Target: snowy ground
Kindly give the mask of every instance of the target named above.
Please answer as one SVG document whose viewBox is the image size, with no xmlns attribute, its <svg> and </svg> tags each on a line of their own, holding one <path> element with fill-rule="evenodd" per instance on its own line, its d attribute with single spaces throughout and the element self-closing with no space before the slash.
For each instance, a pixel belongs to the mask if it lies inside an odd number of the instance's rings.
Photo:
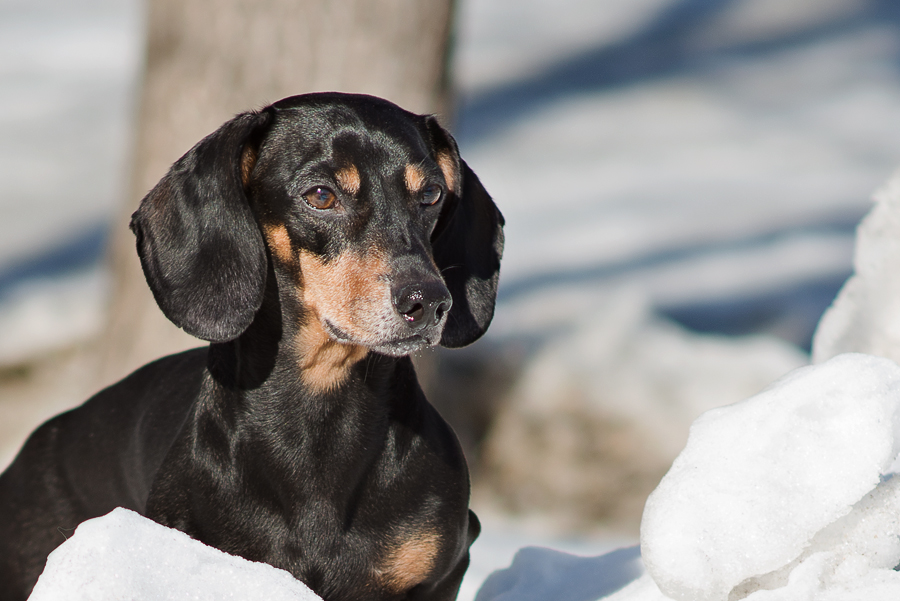
<svg viewBox="0 0 900 601">
<path fill-rule="evenodd" d="M 869 196 L 900 163 L 900 63 L 897 4 L 873 1 L 683 0 L 540 1 L 484 0 L 464 3 L 458 70 L 465 92 L 459 120 L 459 139 L 466 158 L 497 198 L 508 219 L 501 309 L 492 336 L 521 336 L 523 326 L 544 329 L 547 320 L 523 324 L 518 309 L 547 289 L 588 289 L 585 299 L 619 285 L 639 289 L 660 311 L 700 330 L 732 334 L 768 330 L 806 347 L 814 324 L 849 271 L 852 231 L 869 204 Z M 586 308 L 570 301 L 559 320 L 576 318 Z"/>
<path fill-rule="evenodd" d="M 99 261 L 117 196 L 123 185 L 133 91 L 141 49 L 139 3 L 126 0 L 0 0 L 0 257 L 0 365 L 7 365 L 90 336 L 100 325 L 107 283 Z"/>
<path fill-rule="evenodd" d="M 628 601 L 797 601 L 891 601 L 900 596 L 900 574 L 893 569 L 900 561 L 900 481 L 895 474 L 900 416 L 900 367 L 888 359 L 858 354 L 842 354 L 825 363 L 798 369 L 753 398 L 708 412 L 694 423 L 687 446 L 649 499 L 643 517 L 640 548 L 621 549 L 596 558 L 579 558 L 539 549 L 523 549 L 509 569 L 493 574 L 484 584 L 475 601 L 542 601 L 553 599 Z"/>
</svg>

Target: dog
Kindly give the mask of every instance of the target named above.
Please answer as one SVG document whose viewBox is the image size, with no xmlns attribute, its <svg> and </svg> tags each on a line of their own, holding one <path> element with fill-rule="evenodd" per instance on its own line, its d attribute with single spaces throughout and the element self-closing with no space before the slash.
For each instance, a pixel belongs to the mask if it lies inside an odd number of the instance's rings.
<svg viewBox="0 0 900 601">
<path fill-rule="evenodd" d="M 461 347 L 481 338 L 493 316 L 503 243 L 503 217 L 475 174 L 460 157 L 455 141 L 434 117 L 412 114 L 385 100 L 363 95 L 323 93 L 290 97 L 231 119 L 181 157 L 142 201 L 131 221 L 144 274 L 159 307 L 174 324 L 211 344 L 152 362 L 35 431 L 0 480 L 0 599 L 25 600 L 50 554 L 80 522 L 124 506 L 221 550 L 286 570 L 326 600 L 454 600 L 480 526 L 468 507 L 469 479 L 464 456 L 451 428 L 424 398 L 409 355 L 430 346 Z"/>
</svg>

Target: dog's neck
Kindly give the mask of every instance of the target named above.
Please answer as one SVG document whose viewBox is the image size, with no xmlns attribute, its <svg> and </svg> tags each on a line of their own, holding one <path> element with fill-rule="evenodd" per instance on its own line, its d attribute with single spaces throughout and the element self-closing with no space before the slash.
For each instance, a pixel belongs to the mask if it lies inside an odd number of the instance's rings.
<svg viewBox="0 0 900 601">
<path fill-rule="evenodd" d="M 383 445 L 391 422 L 414 420 L 424 399 L 409 357 L 390 357 L 372 352 L 347 367 L 341 380 L 326 389 L 308 383 L 308 373 L 331 363 L 334 370 L 347 354 L 331 346 L 334 342 L 321 342 L 319 355 L 333 353 L 330 357 L 317 357 L 318 364 L 308 365 L 297 359 L 298 339 L 305 333 L 303 317 L 268 298 L 250 328 L 234 341 L 209 346 L 208 373 L 190 426 L 191 436 L 211 453 L 214 449 L 208 446 L 216 440 L 233 440 L 237 446 L 216 452 L 238 453 L 242 444 L 252 445 L 263 459 L 256 469 L 257 476 L 263 473 L 285 473 L 271 480 L 292 487 L 302 486 L 311 496 L 317 489 L 319 476 L 307 475 L 301 485 L 292 475 L 296 471 L 320 474 L 316 467 L 325 462 L 331 466 L 329 473 L 337 473 L 349 481 L 364 477 L 374 449 Z M 339 511 L 352 500 L 339 496 L 329 500 Z"/>
<path fill-rule="evenodd" d="M 325 398 L 343 396 L 353 390 L 357 395 L 365 389 L 377 390 L 398 369 L 412 369 L 410 358 L 395 358 L 384 356 L 357 345 L 333 341 L 315 316 L 308 312 L 286 285 L 286 278 L 277 277 L 270 268 L 264 300 L 251 325 L 235 340 L 210 345 L 208 369 L 217 388 L 223 393 L 254 399 L 296 397 L 297 403 L 304 399 L 318 401 Z"/>
</svg>

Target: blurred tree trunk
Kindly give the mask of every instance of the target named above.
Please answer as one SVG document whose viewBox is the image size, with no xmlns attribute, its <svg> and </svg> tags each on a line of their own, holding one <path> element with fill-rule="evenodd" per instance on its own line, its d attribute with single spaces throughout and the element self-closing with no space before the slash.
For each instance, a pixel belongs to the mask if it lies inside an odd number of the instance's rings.
<svg viewBox="0 0 900 601">
<path fill-rule="evenodd" d="M 146 69 L 142 86 L 130 189 L 126 205 L 115 223 L 110 250 L 114 285 L 109 321 L 99 348 L 100 384 L 112 383 L 145 362 L 201 343 L 169 323 L 156 306 L 143 277 L 127 221 L 140 200 L 179 156 L 233 115 L 244 110 L 258 108 L 283 97 L 307 92 L 333 90 L 381 95 L 414 112 L 439 112 L 446 107 L 446 66 L 453 0 L 149 0 Z"/>
</svg>

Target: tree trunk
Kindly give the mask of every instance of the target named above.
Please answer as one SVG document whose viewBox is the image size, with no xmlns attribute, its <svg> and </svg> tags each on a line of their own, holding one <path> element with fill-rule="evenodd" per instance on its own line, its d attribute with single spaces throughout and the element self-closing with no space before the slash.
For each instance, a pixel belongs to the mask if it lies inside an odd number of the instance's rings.
<svg viewBox="0 0 900 601">
<path fill-rule="evenodd" d="M 108 325 L 100 344 L 100 384 L 109 384 L 151 359 L 201 344 L 166 320 L 155 304 L 140 269 L 133 238 L 126 225 L 132 210 L 178 157 L 236 113 L 265 105 L 286 96 L 316 91 L 362 92 L 385 97 L 414 112 L 440 112 L 446 105 L 446 67 L 452 0 L 149 0 L 149 35 L 130 190 L 124 209 L 115 223 L 110 252 L 114 286 Z"/>
</svg>

